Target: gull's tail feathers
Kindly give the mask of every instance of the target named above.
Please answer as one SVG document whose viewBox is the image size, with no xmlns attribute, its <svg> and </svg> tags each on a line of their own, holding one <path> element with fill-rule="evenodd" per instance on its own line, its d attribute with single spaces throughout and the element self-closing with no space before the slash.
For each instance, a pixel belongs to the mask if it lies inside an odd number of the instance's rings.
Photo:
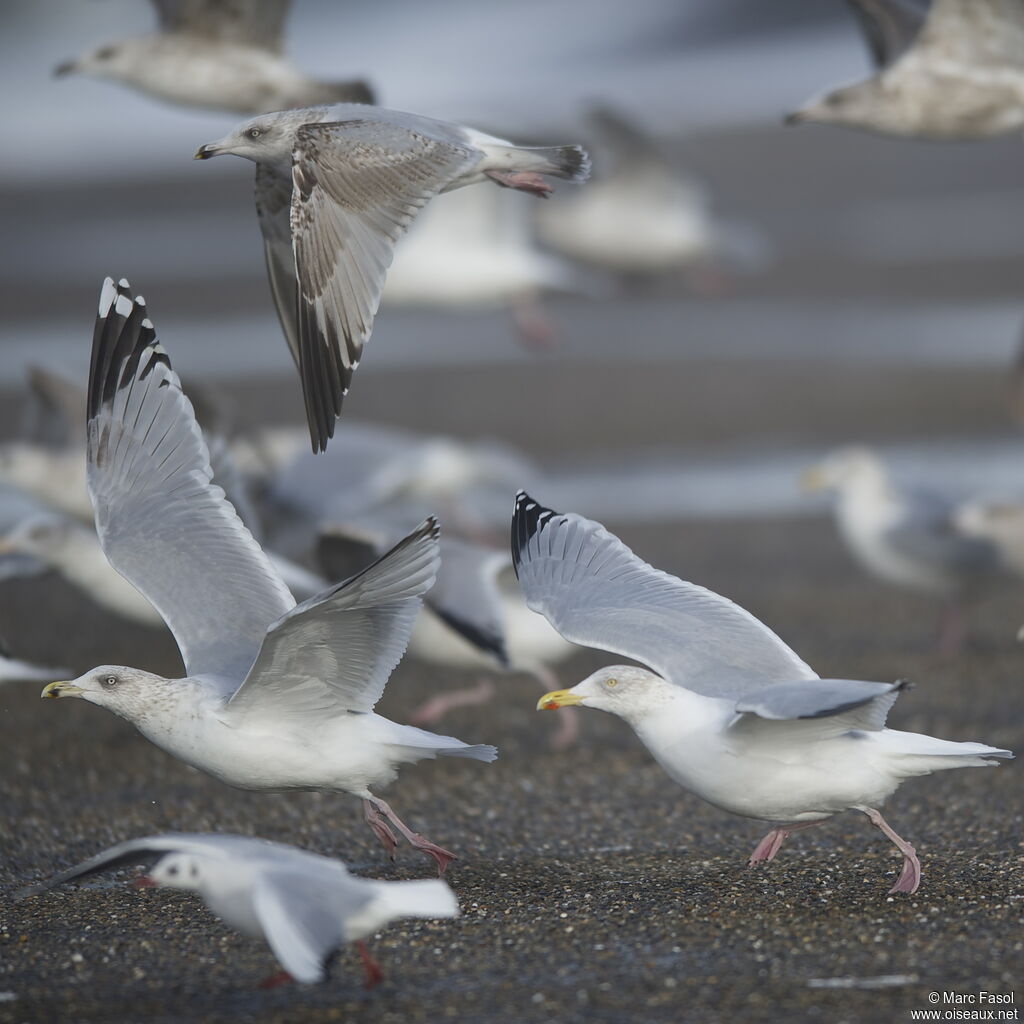
<svg viewBox="0 0 1024 1024">
<path fill-rule="evenodd" d="M 415 761 L 443 756 L 467 758 L 490 763 L 498 757 L 497 747 L 485 744 L 467 744 L 454 737 L 440 735 L 412 726 L 392 723 L 395 731 L 389 736 L 387 741 L 400 751 L 402 760 Z"/>
<path fill-rule="evenodd" d="M 997 765 L 1000 759 L 1011 759 L 1015 756 L 1011 751 L 976 742 L 961 742 L 944 740 L 926 735 L 887 729 L 871 736 L 885 746 L 893 759 L 895 770 L 907 776 L 927 774 L 935 771 L 969 767 L 979 767 Z"/>
<path fill-rule="evenodd" d="M 589 154 L 583 147 L 576 145 L 554 147 L 516 147 L 517 152 L 527 158 L 522 169 L 531 170 L 566 180 L 572 183 L 581 184 L 589 180 L 591 169 L 591 162 Z"/>
<path fill-rule="evenodd" d="M 378 908 L 396 918 L 453 918 L 459 916 L 460 910 L 456 897 L 447 884 L 439 879 L 394 881 L 378 883 L 375 902 Z"/>
</svg>

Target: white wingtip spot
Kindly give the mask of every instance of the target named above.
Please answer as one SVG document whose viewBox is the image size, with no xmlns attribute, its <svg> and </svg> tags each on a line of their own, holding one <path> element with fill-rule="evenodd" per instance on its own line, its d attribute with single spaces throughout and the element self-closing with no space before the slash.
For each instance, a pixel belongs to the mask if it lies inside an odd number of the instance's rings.
<svg viewBox="0 0 1024 1024">
<path fill-rule="evenodd" d="M 138 295 L 135 299 L 135 304 L 145 308 L 146 302 L 145 298 L 141 295 Z"/>
<path fill-rule="evenodd" d="M 121 287 L 127 290 L 130 290 L 130 285 L 127 279 L 122 277 L 118 283 Z"/>
<path fill-rule="evenodd" d="M 147 317 L 142 320 L 141 324 L 144 329 L 154 329 L 153 322 Z"/>
<path fill-rule="evenodd" d="M 132 311 L 133 305 L 130 299 L 123 295 L 118 295 L 115 305 L 115 309 L 118 315 L 128 318 Z"/>
<path fill-rule="evenodd" d="M 111 307 L 117 294 L 116 287 L 111 277 L 106 277 L 103 283 L 99 302 L 98 313 L 99 317 L 106 317 L 109 313 Z"/>
</svg>

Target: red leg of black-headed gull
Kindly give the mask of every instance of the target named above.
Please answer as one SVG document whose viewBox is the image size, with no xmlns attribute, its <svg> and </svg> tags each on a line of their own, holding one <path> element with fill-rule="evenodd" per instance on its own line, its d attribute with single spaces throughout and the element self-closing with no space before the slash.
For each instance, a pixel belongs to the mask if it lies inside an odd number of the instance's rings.
<svg viewBox="0 0 1024 1024">
<path fill-rule="evenodd" d="M 365 944 L 362 940 L 358 940 L 355 944 L 363 966 L 365 974 L 365 978 L 364 987 L 368 990 L 373 988 L 383 980 L 384 976 L 383 971 L 370 954 Z"/>
<path fill-rule="evenodd" d="M 364 819 L 370 827 L 381 844 L 385 849 L 390 859 L 394 860 L 394 855 L 397 844 L 397 839 L 388 825 L 386 820 L 379 810 L 370 800 L 363 799 Z"/>
<path fill-rule="evenodd" d="M 752 867 L 760 863 L 772 861 L 778 852 L 787 836 L 793 832 L 814 826 L 821 823 L 814 821 L 781 826 L 770 831 L 758 844 L 753 851 L 748 861 L 748 867 Z"/>
<path fill-rule="evenodd" d="M 379 815 L 383 816 L 414 848 L 432 857 L 437 865 L 439 878 L 443 874 L 449 863 L 457 858 L 455 855 L 431 842 L 421 835 L 413 831 L 407 827 L 385 801 L 377 797 L 371 796 L 365 803 L 370 803 Z M 376 828 L 371 822 L 371 827 L 377 832 Z"/>
<path fill-rule="evenodd" d="M 490 170 L 483 172 L 500 186 L 522 191 L 544 198 L 554 191 L 554 187 L 545 180 L 539 173 L 527 171 L 509 171 Z"/>
<path fill-rule="evenodd" d="M 940 614 L 938 626 L 937 648 L 940 655 L 944 657 L 952 657 L 960 653 L 963 647 L 966 636 L 966 620 L 962 605 L 955 600 L 951 600 L 943 608 Z"/>
<path fill-rule="evenodd" d="M 260 981 L 258 988 L 263 989 L 273 989 L 294 981 L 293 977 L 286 971 L 282 970 Z"/>
<path fill-rule="evenodd" d="M 411 722 L 419 727 L 434 725 L 451 711 L 457 708 L 477 705 L 485 703 L 493 697 L 495 690 L 493 682 L 482 678 L 475 686 L 463 688 L 434 696 L 418 707 L 412 714 Z"/>
<path fill-rule="evenodd" d="M 555 348 L 558 341 L 558 332 L 536 297 L 530 296 L 515 303 L 512 308 L 512 315 L 520 340 L 524 347 L 535 350 L 549 350 Z"/>
<path fill-rule="evenodd" d="M 921 877 L 921 866 L 914 847 L 895 832 L 886 822 L 878 810 L 865 807 L 860 808 L 868 817 L 872 824 L 881 830 L 900 851 L 904 858 L 902 870 L 896 882 L 889 891 L 889 895 L 901 892 L 914 893 L 919 888 Z"/>
</svg>

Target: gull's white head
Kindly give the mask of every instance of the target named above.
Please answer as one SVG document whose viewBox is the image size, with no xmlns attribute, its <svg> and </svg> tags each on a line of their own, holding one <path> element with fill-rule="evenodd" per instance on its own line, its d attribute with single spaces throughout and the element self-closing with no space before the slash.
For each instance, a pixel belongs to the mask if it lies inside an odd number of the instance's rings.
<svg viewBox="0 0 1024 1024">
<path fill-rule="evenodd" d="M 63 517 L 43 513 L 24 520 L 20 523 L 0 540 L 0 553 L 16 552 L 33 555 L 47 562 L 59 560 L 61 555 L 74 545 L 75 536 L 81 529 L 78 525 Z"/>
<path fill-rule="evenodd" d="M 206 879 L 205 860 L 191 853 L 181 852 L 172 852 L 163 857 L 150 871 L 147 875 L 140 876 L 134 883 L 138 886 L 155 886 L 194 891 L 200 891 Z"/>
<path fill-rule="evenodd" d="M 570 689 L 553 691 L 542 696 L 537 705 L 537 710 L 551 710 L 578 705 L 609 712 L 629 721 L 642 717 L 672 696 L 675 688 L 655 673 L 639 667 L 619 665 L 604 668 L 592 674 Z"/>
<path fill-rule="evenodd" d="M 822 490 L 841 491 L 869 484 L 884 484 L 886 477 L 885 468 L 879 457 L 865 447 L 850 447 L 835 451 L 818 464 L 806 470 L 801 477 L 801 485 L 806 492 Z"/>
<path fill-rule="evenodd" d="M 328 107 L 284 111 L 257 116 L 244 123 L 220 140 L 199 146 L 193 159 L 203 160 L 222 155 L 236 155 L 260 164 L 275 166 L 282 171 L 290 169 L 297 130 L 301 125 L 324 120 Z"/>
<path fill-rule="evenodd" d="M 138 669 L 122 666 L 105 665 L 91 670 L 74 680 L 49 683 L 42 691 L 41 698 L 78 697 L 105 708 L 136 724 L 157 713 L 171 703 L 179 686 L 166 678 Z"/>
</svg>

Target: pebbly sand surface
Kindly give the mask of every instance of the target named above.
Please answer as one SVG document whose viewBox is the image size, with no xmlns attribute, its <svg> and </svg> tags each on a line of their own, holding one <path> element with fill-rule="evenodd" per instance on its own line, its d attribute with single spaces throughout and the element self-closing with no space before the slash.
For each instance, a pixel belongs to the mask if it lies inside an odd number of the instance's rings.
<svg viewBox="0 0 1024 1024">
<path fill-rule="evenodd" d="M 342 950 L 325 985 L 260 991 L 257 983 L 277 969 L 269 950 L 224 928 L 190 895 L 129 888 L 128 873 L 14 903 L 16 889 L 122 839 L 163 830 L 220 830 L 254 834 L 342 857 L 362 874 L 391 878 L 427 877 L 431 864 L 403 846 L 391 865 L 360 820 L 358 802 L 344 795 L 240 793 L 203 776 L 163 754 L 112 715 L 79 701 L 40 702 L 38 684 L 6 684 L 0 691 L 0 797 L 7 827 L 0 839 L 0 1021 L 440 1021 L 904 1021 L 936 991 L 1024 993 L 1024 839 L 1019 766 L 949 772 L 906 783 L 885 811 L 892 826 L 917 845 L 925 875 L 918 894 L 888 898 L 900 861 L 890 844 L 855 812 L 791 838 L 768 869 L 748 870 L 744 861 L 766 828 L 713 809 L 671 784 L 623 723 L 594 711 L 581 714 L 581 745 L 566 754 L 547 749 L 554 719 L 533 709 L 540 690 L 528 677 L 500 680 L 492 703 L 452 713 L 442 729 L 468 741 L 495 742 L 502 753 L 493 766 L 449 760 L 409 768 L 386 796 L 411 825 L 460 855 L 448 874 L 465 911 L 458 921 L 397 923 L 370 943 L 387 980 L 367 994 L 354 950 Z M 846 439 L 870 407 L 869 434 L 908 436 L 994 430 L 1002 381 L 994 371 L 851 371 L 811 365 L 697 362 L 680 364 L 667 409 L 648 400 L 657 368 L 633 368 L 615 389 L 600 375 L 551 362 L 525 409 L 508 369 L 367 374 L 352 397 L 388 418 L 467 433 L 469 388 L 494 385 L 494 429 L 542 457 L 552 451 L 594 457 L 603 446 L 678 442 L 713 449 L 731 441 L 816 436 L 825 444 Z M 889 718 L 894 727 L 1024 748 L 1023 653 L 1011 639 L 1024 617 L 1024 599 L 1011 587 L 975 607 L 972 648 L 946 662 L 930 652 L 934 611 L 929 602 L 883 589 L 853 570 L 825 518 L 608 525 L 652 563 L 729 595 L 766 621 L 824 675 L 915 682 Z M 170 674 L 178 668 L 169 636 L 115 622 L 54 581 L 39 579 L 4 587 L 5 618 L 22 654 L 85 667 L 120 660 Z M 405 661 L 394 676 L 379 710 L 399 720 L 431 693 L 471 681 Z M 242 419 L 258 419 L 290 380 L 254 384 L 233 394 Z M 600 654 L 583 652 L 559 671 L 568 686 L 605 661 Z M 814 435 L 811 408 L 834 409 L 835 419 Z"/>
</svg>

